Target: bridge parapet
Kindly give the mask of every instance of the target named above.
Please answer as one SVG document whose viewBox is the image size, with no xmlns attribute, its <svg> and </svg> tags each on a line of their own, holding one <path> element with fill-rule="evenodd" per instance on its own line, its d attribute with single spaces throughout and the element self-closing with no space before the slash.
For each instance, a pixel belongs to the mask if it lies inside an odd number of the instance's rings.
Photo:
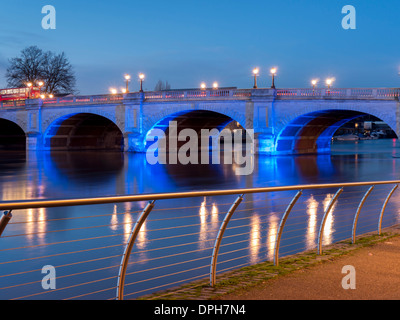
<svg viewBox="0 0 400 320">
<path fill-rule="evenodd" d="M 392 100 L 398 98 L 400 94 L 400 88 L 333 88 L 329 89 L 325 88 L 305 88 L 307 89 L 301 88 L 297 89 L 276 89 L 276 95 L 278 99 L 309 98 L 322 99 L 377 99 Z"/>
<path fill-rule="evenodd" d="M 154 92 L 145 92 L 145 100 L 188 100 L 195 99 L 193 100 L 204 99 L 211 99 L 220 98 L 227 99 L 231 98 L 236 100 L 239 99 L 249 99 L 252 95 L 252 89 L 223 88 L 225 89 L 216 89 L 182 90 L 173 90 Z"/>
<path fill-rule="evenodd" d="M 98 105 L 99 104 L 113 104 L 121 102 L 125 97 L 121 94 L 117 94 L 113 95 L 108 94 L 104 95 L 80 96 L 70 96 L 60 97 L 41 99 L 34 99 L 26 100 L 25 104 L 20 105 L 26 105 L 27 107 L 36 105 L 47 106 L 58 105 L 56 106 L 71 105 L 94 104 Z"/>
<path fill-rule="evenodd" d="M 268 98 L 285 99 L 350 99 L 391 100 L 398 99 L 400 95 L 400 88 L 333 88 L 329 89 L 323 88 L 303 88 L 271 89 L 266 88 L 254 89 L 221 88 L 219 89 L 200 89 L 178 90 L 152 91 L 142 93 L 136 92 L 125 94 L 112 94 L 77 96 L 68 96 L 42 99 L 38 99 L 15 101 L 5 101 L 0 103 L 0 107 L 5 108 L 16 108 L 34 106 L 40 105 L 41 106 L 109 104 L 121 103 L 125 100 L 138 100 L 142 99 L 146 102 L 158 101 L 207 100 L 250 100 L 262 97 Z"/>
</svg>

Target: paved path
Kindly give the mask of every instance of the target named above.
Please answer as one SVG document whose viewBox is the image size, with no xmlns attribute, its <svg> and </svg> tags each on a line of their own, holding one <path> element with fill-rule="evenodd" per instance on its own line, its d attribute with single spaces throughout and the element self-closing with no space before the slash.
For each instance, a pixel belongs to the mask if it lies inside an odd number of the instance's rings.
<svg viewBox="0 0 400 320">
<path fill-rule="evenodd" d="M 262 285 L 250 289 L 242 293 L 224 295 L 220 299 L 241 300 L 348 300 L 400 300 L 400 237 L 394 237 L 384 242 L 378 243 L 372 246 L 359 249 L 344 256 L 339 257 L 335 260 L 309 267 L 303 270 L 299 270 L 292 273 L 269 280 Z M 342 268 L 347 265 L 355 266 L 355 289 L 342 289 L 342 279 L 347 275 L 342 273 Z"/>
</svg>

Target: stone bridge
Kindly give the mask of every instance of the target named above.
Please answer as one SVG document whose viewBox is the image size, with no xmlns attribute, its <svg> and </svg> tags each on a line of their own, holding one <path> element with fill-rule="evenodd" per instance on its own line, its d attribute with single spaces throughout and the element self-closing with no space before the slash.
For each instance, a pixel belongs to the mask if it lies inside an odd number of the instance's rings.
<svg viewBox="0 0 400 320">
<path fill-rule="evenodd" d="M 145 152 L 146 137 L 152 128 L 167 128 L 169 121 L 176 120 L 179 128 L 209 129 L 224 127 L 254 129 L 255 145 L 257 153 L 274 154 L 293 154 L 329 152 L 331 139 L 336 130 L 345 123 L 363 115 L 371 115 L 386 123 L 400 138 L 400 107 L 399 98 L 400 88 L 312 89 L 251 89 L 221 88 L 219 89 L 202 89 L 172 90 L 157 92 L 137 92 L 125 94 L 84 96 L 75 96 L 8 102 L 2 103 L 0 107 L 0 148 L 11 148 L 23 145 L 28 150 L 116 149 L 134 152 Z"/>
</svg>

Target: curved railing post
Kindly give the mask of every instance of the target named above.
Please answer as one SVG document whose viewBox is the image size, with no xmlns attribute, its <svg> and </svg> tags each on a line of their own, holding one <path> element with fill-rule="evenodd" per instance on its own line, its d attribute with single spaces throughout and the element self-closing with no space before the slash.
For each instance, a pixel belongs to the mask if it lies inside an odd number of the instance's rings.
<svg viewBox="0 0 400 320">
<path fill-rule="evenodd" d="M 359 205 L 356 213 L 354 217 L 352 231 L 352 241 L 353 245 L 355 243 L 356 233 L 357 224 L 359 215 L 364 204 L 366 200 L 374 188 L 376 186 L 371 186 L 365 194 L 361 201 Z"/>
<path fill-rule="evenodd" d="M 297 192 L 297 193 L 293 198 L 282 217 L 278 230 L 276 240 L 275 238 L 274 255 L 274 265 L 277 266 L 279 265 L 279 252 L 280 242 L 283 230 L 287 219 L 292 209 L 302 194 L 303 190 L 301 190 Z"/>
<path fill-rule="evenodd" d="M 117 300 L 123 300 L 125 277 L 127 266 L 129 259 L 130 254 L 132 250 L 134 243 L 141 228 L 147 217 L 153 208 L 154 206 L 155 200 L 149 202 L 142 212 L 142 213 L 136 222 L 133 228 L 123 254 L 119 271 L 117 289 Z"/>
<path fill-rule="evenodd" d="M 216 280 L 216 270 L 218 254 L 220 246 L 224 233 L 231 218 L 233 214 L 241 202 L 242 202 L 244 194 L 241 194 L 235 201 L 227 213 L 221 225 L 217 236 L 216 239 L 213 250 L 210 271 L 210 286 L 215 286 Z"/>
<path fill-rule="evenodd" d="M 340 194 L 342 193 L 343 189 L 344 188 L 340 188 L 331 200 L 328 206 L 325 211 L 323 219 L 320 227 L 318 239 L 318 254 L 321 255 L 322 253 L 322 238 L 326 221 L 329 214 L 333 206 L 336 202 Z"/>
<path fill-rule="evenodd" d="M 3 212 L 3 214 L 0 220 L 0 238 L 2 234 L 8 223 L 11 219 L 12 217 L 12 213 L 11 215 L 12 210 L 7 211 Z"/>
<path fill-rule="evenodd" d="M 382 227 L 382 222 L 384 213 L 387 205 L 391 197 L 394 192 L 398 187 L 398 184 L 396 184 L 391 190 L 386 199 L 382 207 L 379 219 L 378 226 L 378 234 L 381 235 Z"/>
</svg>

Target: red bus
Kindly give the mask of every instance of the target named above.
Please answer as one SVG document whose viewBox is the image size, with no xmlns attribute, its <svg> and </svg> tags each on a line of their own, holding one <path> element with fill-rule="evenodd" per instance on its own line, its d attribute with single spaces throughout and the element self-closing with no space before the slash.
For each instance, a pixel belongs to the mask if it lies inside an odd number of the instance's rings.
<svg viewBox="0 0 400 320">
<path fill-rule="evenodd" d="M 18 100 L 35 99 L 40 97 L 40 88 L 38 87 L 26 87 L 24 88 L 14 88 L 0 89 L 0 102 L 5 101 L 14 101 Z"/>
</svg>

